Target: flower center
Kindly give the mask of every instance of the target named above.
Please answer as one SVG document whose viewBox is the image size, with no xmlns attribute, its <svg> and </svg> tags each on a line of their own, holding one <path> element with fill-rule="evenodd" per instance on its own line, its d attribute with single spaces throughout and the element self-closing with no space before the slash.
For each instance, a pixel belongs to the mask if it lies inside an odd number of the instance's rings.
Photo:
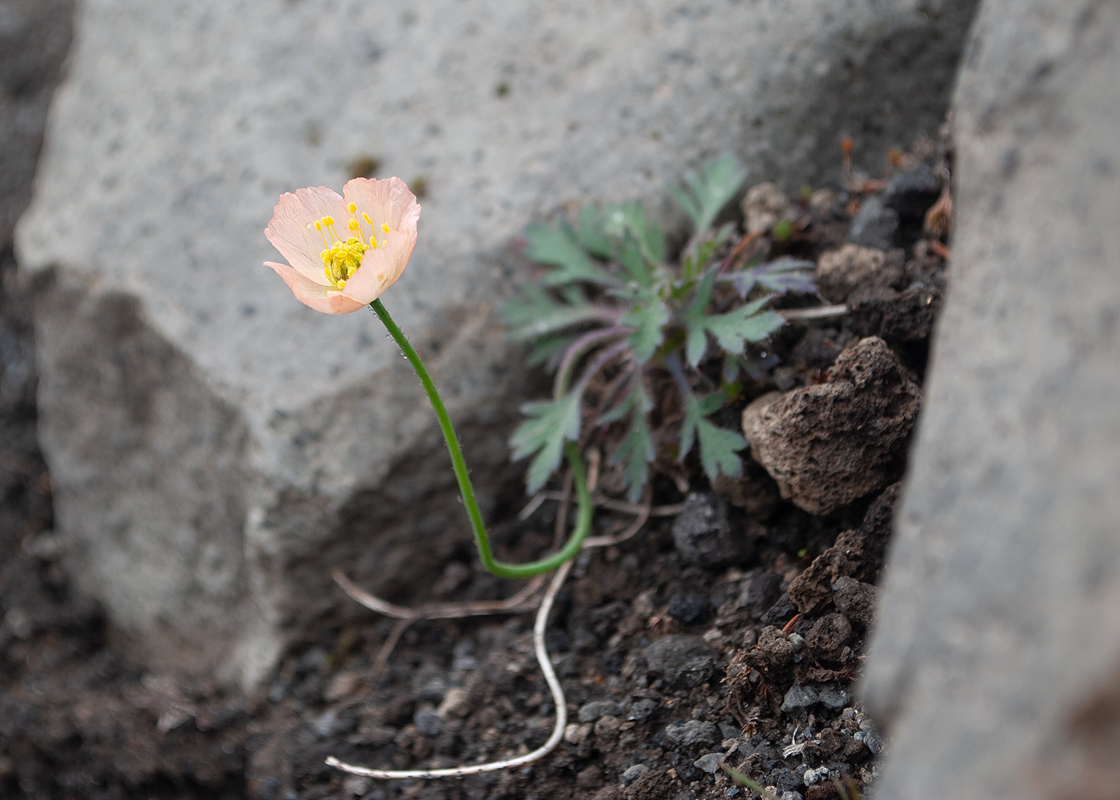
<svg viewBox="0 0 1120 800">
<path fill-rule="evenodd" d="M 325 275 L 335 289 L 340 290 L 345 286 L 346 282 L 360 266 L 364 252 L 369 249 L 378 247 L 373 223 L 368 214 L 363 213 L 362 217 L 369 226 L 370 234 L 367 240 L 357 216 L 357 205 L 351 202 L 347 207 L 351 217 L 347 224 L 349 234 L 344 240 L 335 229 L 336 222 L 333 217 L 325 216 L 314 223 L 317 231 L 321 234 L 325 248 L 320 255 L 323 262 Z M 388 225 L 381 224 L 382 232 L 389 233 Z"/>
</svg>

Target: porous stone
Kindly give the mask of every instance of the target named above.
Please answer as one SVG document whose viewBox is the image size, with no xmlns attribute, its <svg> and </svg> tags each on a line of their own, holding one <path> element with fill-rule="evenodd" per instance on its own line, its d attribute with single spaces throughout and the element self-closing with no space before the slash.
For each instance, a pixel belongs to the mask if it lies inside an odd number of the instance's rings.
<svg viewBox="0 0 1120 800">
<path fill-rule="evenodd" d="M 720 741 L 718 728 L 710 722 L 695 720 L 690 720 L 685 722 L 672 723 L 665 728 L 665 739 L 667 743 L 681 747 L 713 746 Z"/>
<path fill-rule="evenodd" d="M 57 519 L 78 590 L 103 602 L 116 642 L 132 659 L 221 682 L 253 685 L 266 675 L 284 647 L 344 600 L 328 577 L 340 565 L 375 593 L 404 592 L 425 585 L 469 535 L 433 417 L 408 367 L 365 312 L 335 319 L 306 310 L 260 262 L 276 257 L 261 234 L 279 194 L 303 185 L 340 186 L 355 172 L 395 175 L 428 187 L 414 261 L 385 302 L 425 356 L 460 428 L 485 508 L 511 473 L 504 445 L 516 416 L 519 371 L 492 313 L 501 292 L 523 274 L 512 267 L 507 246 L 530 221 L 576 200 L 663 196 L 662 184 L 709 155 L 732 148 L 746 160 L 752 183 L 774 178 L 787 189 L 835 175 L 839 136 L 853 134 L 858 162 L 939 123 L 974 0 L 857 0 L 840 14 L 822 13 L 816 1 L 683 7 L 678 2 L 530 4 L 441 0 L 416 7 L 348 0 L 326 6 L 277 0 L 88 0 L 79 3 L 66 79 L 54 98 L 34 202 L 17 231 L 18 258 L 35 287 L 41 438 L 51 470 Z"/>
<path fill-rule="evenodd" d="M 751 447 L 752 457 L 765 467 L 778 484 L 782 495 L 812 514 L 828 514 L 887 485 L 901 473 L 911 430 L 920 405 L 920 390 L 892 350 L 879 337 L 868 337 L 846 348 L 830 371 L 827 381 L 784 393 L 769 393 L 750 404 L 743 412 L 743 432 Z"/>
<path fill-rule="evenodd" d="M 952 776 L 954 798 L 1027 798 L 1114 797 L 1120 776 L 1116 756 L 1120 740 L 1120 536 L 1120 175 L 1120 3 L 1091 0 L 984 0 L 966 57 L 955 101 L 955 220 L 950 285 L 934 342 L 925 407 L 900 508 L 862 691 L 866 707 L 891 740 L 874 793 L 882 800 L 931 800 L 945 795 L 945 777 Z"/>
</svg>

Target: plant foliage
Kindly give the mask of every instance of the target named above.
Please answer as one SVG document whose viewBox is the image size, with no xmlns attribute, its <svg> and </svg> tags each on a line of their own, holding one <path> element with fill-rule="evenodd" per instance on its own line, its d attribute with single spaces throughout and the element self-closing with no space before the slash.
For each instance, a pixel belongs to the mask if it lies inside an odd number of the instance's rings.
<svg viewBox="0 0 1120 800">
<path fill-rule="evenodd" d="M 718 425 L 713 418 L 736 393 L 731 383 L 742 373 L 754 374 L 768 356 L 750 354 L 749 345 L 764 341 L 785 322 L 782 316 L 766 307 L 777 294 L 813 291 L 813 263 L 786 258 L 759 265 L 738 266 L 729 254 L 732 226 L 712 227 L 717 217 L 741 189 L 747 173 L 735 156 L 727 153 L 686 176 L 684 186 L 670 187 L 673 197 L 694 224 L 694 235 L 680 265 L 666 264 L 666 243 L 661 226 L 647 215 L 640 201 L 582 208 L 574 225 L 562 219 L 554 224 L 537 223 L 527 227 L 525 255 L 544 268 L 538 282 L 526 284 L 500 311 L 514 341 L 532 344 L 531 363 L 546 364 L 555 374 L 553 400 L 525 405 L 525 419 L 511 438 L 514 458 L 531 457 L 527 481 L 530 493 L 540 489 L 559 465 L 565 441 L 576 441 L 590 428 L 600 428 L 631 499 L 638 499 L 649 479 L 650 466 L 657 456 L 650 383 L 667 373 L 678 391 L 680 413 L 679 460 L 695 449 L 708 479 L 741 474 L 740 451 L 747 445 L 741 434 Z"/>
</svg>

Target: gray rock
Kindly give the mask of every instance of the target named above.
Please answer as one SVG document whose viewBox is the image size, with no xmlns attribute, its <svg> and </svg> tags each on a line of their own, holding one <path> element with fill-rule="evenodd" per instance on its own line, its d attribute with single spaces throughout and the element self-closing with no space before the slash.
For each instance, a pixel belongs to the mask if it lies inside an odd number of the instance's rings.
<svg viewBox="0 0 1120 800">
<path fill-rule="evenodd" d="M 581 723 L 595 722 L 602 717 L 607 716 L 621 716 L 622 712 L 620 705 L 616 702 L 612 700 L 603 700 L 599 701 L 592 701 L 581 706 L 578 712 L 578 718 Z"/>
<path fill-rule="evenodd" d="M 644 774 L 650 771 L 650 767 L 644 764 L 635 764 L 624 771 L 621 776 L 623 783 L 628 785 L 636 780 Z"/>
<path fill-rule="evenodd" d="M 953 115 L 957 158 L 953 262 L 948 295 L 934 344 L 926 404 L 897 521 L 863 687 L 867 708 L 891 742 L 875 792 L 881 800 L 943 798 L 946 776 L 952 776 L 954 798 L 1049 798 L 1075 795 L 1095 785 L 1107 797 L 1117 786 L 1116 735 L 1120 635 L 1120 364 L 1120 22 L 1120 3 L 1085 0 L 985 0 L 962 72 Z"/>
<path fill-rule="evenodd" d="M 844 708 L 850 701 L 849 693 L 837 684 L 827 683 L 803 683 L 792 686 L 787 692 L 780 707 L 784 713 L 799 708 L 806 708 L 817 703 L 836 709 Z"/>
<path fill-rule="evenodd" d="M 52 474 L 59 531 L 73 543 L 68 563 L 78 590 L 103 602 L 119 646 L 150 666 L 251 686 L 267 674 L 285 646 L 342 599 L 328 575 L 338 565 L 378 594 L 426 584 L 468 534 L 433 416 L 407 366 L 365 312 L 332 319 L 304 309 L 260 262 L 276 256 L 261 235 L 279 194 L 305 184 L 340 187 L 352 170 L 377 158 L 381 176 L 424 177 L 429 188 L 414 262 L 385 301 L 426 356 L 457 420 L 485 507 L 511 473 L 506 448 L 521 373 L 492 313 L 501 292 L 523 274 L 511 266 L 507 247 L 528 222 L 576 200 L 663 196 L 663 183 L 710 154 L 736 148 L 749 166 L 751 183 L 774 178 L 788 189 L 835 175 L 839 132 L 855 135 L 858 162 L 939 123 L 974 0 L 945 0 L 931 14 L 924 0 L 854 0 L 839 14 L 822 14 L 817 0 L 692 8 L 667 0 L 632 7 L 579 0 L 566 6 L 444 0 L 411 9 L 346 0 L 330 6 L 245 0 L 79 3 L 66 79 L 54 97 L 34 202 L 16 234 L 19 261 L 36 288 L 41 437 Z"/>
<path fill-rule="evenodd" d="M 665 741 L 673 746 L 685 747 L 712 746 L 719 743 L 719 730 L 713 723 L 695 720 L 672 723 L 665 728 Z"/>
<path fill-rule="evenodd" d="M 418 730 L 422 735 L 430 737 L 438 736 L 443 728 L 443 719 L 435 710 L 423 710 L 417 712 L 414 716 L 414 722 Z"/>
<path fill-rule="evenodd" d="M 899 226 L 899 214 L 895 209 L 886 207 L 880 197 L 872 196 L 865 200 L 851 222 L 849 241 L 855 244 L 885 251 L 892 246 L 895 233 Z"/>
<path fill-rule="evenodd" d="M 627 710 L 626 719 L 630 721 L 641 721 L 646 719 L 654 713 L 658 707 L 658 703 L 651 699 L 640 699 L 630 704 Z"/>
<path fill-rule="evenodd" d="M 645 657 L 650 673 L 665 680 L 669 684 L 691 687 L 698 686 L 708 680 L 715 671 L 716 651 L 699 636 L 672 634 L 654 642 L 645 649 Z"/>
<path fill-rule="evenodd" d="M 910 221 L 921 221 L 928 210 L 939 198 L 941 191 L 941 183 L 929 165 L 923 164 L 913 169 L 899 171 L 892 174 L 882 195 L 883 202 L 898 213 L 899 218 Z"/>
<path fill-rule="evenodd" d="M 755 550 L 754 538 L 748 536 L 744 524 L 733 525 L 729 517 L 729 504 L 716 493 L 693 493 L 688 496 L 684 507 L 673 521 L 672 534 L 677 552 L 687 561 L 708 568 L 718 568 L 749 559 Z"/>
<path fill-rule="evenodd" d="M 722 753 L 707 753 L 692 763 L 692 764 L 702 771 L 708 774 L 713 774 L 719 771 L 723 758 Z"/>
</svg>

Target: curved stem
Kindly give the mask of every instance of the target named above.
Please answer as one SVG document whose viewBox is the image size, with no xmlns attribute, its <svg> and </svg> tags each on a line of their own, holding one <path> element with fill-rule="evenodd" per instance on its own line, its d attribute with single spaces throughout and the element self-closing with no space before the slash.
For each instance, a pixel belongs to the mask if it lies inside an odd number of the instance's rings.
<svg viewBox="0 0 1120 800">
<path fill-rule="evenodd" d="M 555 569 L 578 553 L 591 527 L 593 507 L 583 462 L 575 442 L 565 442 L 565 452 L 572 469 L 579 504 L 576 528 L 566 545 L 551 556 L 523 564 L 514 564 L 495 560 L 458 438 L 442 400 L 419 355 L 378 298 L 369 305 L 396 342 L 416 373 L 427 393 L 445 439 L 453 467 L 472 528 L 481 559 L 486 569 L 496 575 L 508 578 L 526 578 Z"/>
</svg>

